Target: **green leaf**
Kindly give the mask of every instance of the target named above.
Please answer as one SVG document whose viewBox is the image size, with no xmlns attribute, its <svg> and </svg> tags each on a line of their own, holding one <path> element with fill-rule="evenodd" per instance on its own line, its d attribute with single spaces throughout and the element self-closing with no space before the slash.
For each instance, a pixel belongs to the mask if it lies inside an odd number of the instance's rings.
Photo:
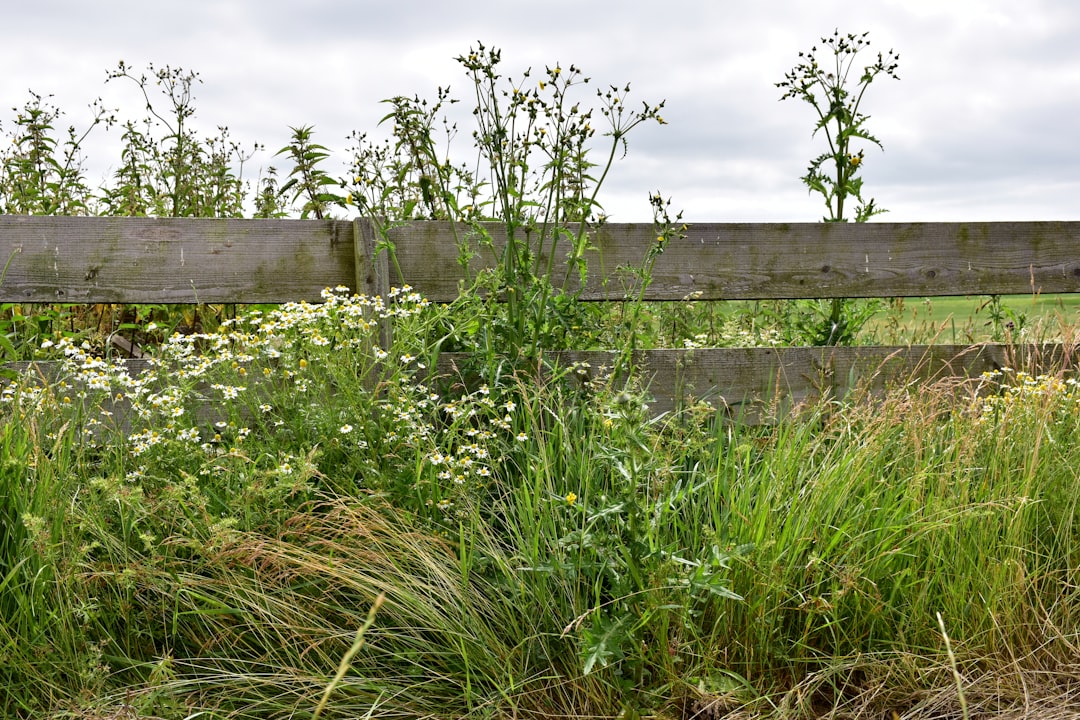
<svg viewBox="0 0 1080 720">
<path fill-rule="evenodd" d="M 626 635 L 623 629 L 625 618 L 614 620 L 598 613 L 594 613 L 592 626 L 583 632 L 582 647 L 583 675 L 588 675 L 597 667 L 602 668 L 623 658 L 623 645 L 626 639 Z"/>
<path fill-rule="evenodd" d="M 3 351 L 1 356 L 12 360 L 17 359 L 17 353 L 14 345 L 5 335 L 0 335 L 0 351 Z"/>
</svg>

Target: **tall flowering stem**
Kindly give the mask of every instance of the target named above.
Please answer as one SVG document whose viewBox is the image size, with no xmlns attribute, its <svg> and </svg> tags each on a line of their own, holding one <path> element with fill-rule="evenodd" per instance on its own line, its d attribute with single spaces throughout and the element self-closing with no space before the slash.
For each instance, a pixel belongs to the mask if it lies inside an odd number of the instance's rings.
<svg viewBox="0 0 1080 720">
<path fill-rule="evenodd" d="M 814 159 L 802 179 L 810 191 L 822 194 L 828 209 L 825 222 L 845 222 L 845 200 L 850 196 L 859 202 L 855 216 L 855 222 L 862 222 L 884 211 L 876 207 L 873 198 L 865 203 L 862 198 L 862 180 L 859 176 L 865 157 L 863 150 L 854 151 L 852 140 L 860 139 L 881 147 L 882 143 L 865 128 L 867 117 L 860 108 L 865 92 L 876 77 L 883 75 L 896 79 L 899 56 L 891 50 L 878 54 L 875 62 L 864 67 L 857 81 L 852 86 L 852 75 L 857 55 L 868 46 L 867 33 L 842 35 L 836 30 L 833 35 L 821 39 L 825 57 L 819 59 L 819 47 L 813 46 L 809 52 L 799 52 L 801 62 L 785 75 L 785 79 L 775 85 L 785 91 L 781 99 L 798 98 L 811 105 L 818 116 L 814 132 L 824 131 L 828 150 Z M 830 162 L 832 166 L 831 175 L 822 170 Z"/>
</svg>

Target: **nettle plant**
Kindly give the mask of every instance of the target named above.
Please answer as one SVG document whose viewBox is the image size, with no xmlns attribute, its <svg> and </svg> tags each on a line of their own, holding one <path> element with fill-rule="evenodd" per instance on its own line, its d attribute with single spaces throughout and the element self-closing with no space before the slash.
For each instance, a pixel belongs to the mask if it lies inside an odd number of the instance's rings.
<svg viewBox="0 0 1080 720">
<path fill-rule="evenodd" d="M 868 33 L 841 35 L 837 29 L 831 36 L 821 38 L 821 49 L 815 45 L 807 52 L 799 52 L 800 62 L 776 86 L 784 90 L 781 100 L 799 99 L 812 106 L 817 116 L 813 134 L 824 133 L 827 149 L 812 160 L 805 175 L 801 179 L 811 192 L 821 195 L 827 209 L 824 222 L 847 222 L 851 199 L 855 202 L 854 222 L 863 222 L 886 211 L 876 205 L 874 199 L 863 200 L 863 180 L 860 176 L 865 160 L 865 149 L 858 147 L 859 140 L 882 148 L 881 142 L 865 128 L 868 117 L 860 108 L 869 85 L 880 75 L 896 79 L 899 56 L 891 50 L 878 54 L 874 63 L 863 66 L 857 78 L 851 73 L 858 72 L 856 61 L 859 54 L 869 46 Z M 858 306 L 851 300 L 836 298 L 825 308 L 817 305 L 811 314 L 818 319 L 802 322 L 814 345 L 850 344 L 873 312 L 873 306 Z"/>
<path fill-rule="evenodd" d="M 291 142 L 277 152 L 276 156 L 287 155 L 293 162 L 293 168 L 286 180 L 277 191 L 278 196 L 292 196 L 288 199 L 295 207 L 299 202 L 301 219 L 324 219 L 333 207 L 345 208 L 346 198 L 332 191 L 341 184 L 321 168 L 321 163 L 330 156 L 330 151 L 324 146 L 313 141 L 314 130 L 310 125 L 291 128 Z M 260 199 L 260 211 L 267 195 L 264 191 Z M 274 176 L 269 174 L 267 181 L 272 182 Z"/>
<path fill-rule="evenodd" d="M 665 123 L 660 113 L 664 103 L 628 108 L 629 85 L 597 89 L 592 105 L 581 95 L 590 81 L 577 66 L 550 65 L 537 77 L 528 69 L 515 81 L 498 73 L 501 51 L 480 46 L 457 58 L 471 82 L 474 159 L 461 163 L 450 158 L 450 143 L 458 134 L 458 125 L 448 117 L 449 107 L 457 102 L 446 89 L 438 89 L 435 101 L 399 95 L 386 101 L 392 109 L 382 121 L 392 124 L 391 138 L 379 143 L 362 134 L 354 136 L 352 181 L 348 198 L 363 215 L 381 219 L 382 247 L 397 267 L 388 230 L 397 224 L 418 219 L 454 221 L 460 262 L 469 279 L 482 293 L 463 293 L 463 302 L 482 303 L 472 315 L 488 320 L 459 326 L 451 332 L 454 345 L 488 353 L 535 354 L 536 350 L 588 345 L 591 333 L 601 332 L 589 315 L 598 311 L 576 301 L 585 283 L 590 234 L 605 218 L 597 197 L 615 161 L 627 152 L 627 134 L 646 121 Z M 482 254 L 489 269 L 471 275 L 472 259 Z M 594 163 L 594 150 L 603 158 Z"/>
<path fill-rule="evenodd" d="M 8 125 L 0 125 L 5 141 L 0 149 L 0 212 L 5 214 L 188 217 L 242 217 L 253 203 L 258 217 L 279 217 L 289 210 L 279 194 L 272 168 L 252 198 L 250 183 L 243 178 L 244 166 L 262 146 L 241 147 L 223 125 L 207 135 L 194 128 L 196 109 L 194 90 L 200 81 L 197 73 L 180 68 L 151 66 L 142 74 L 123 62 L 107 74 L 107 82 L 134 84 L 138 91 L 146 116 L 132 119 L 119 117 L 119 111 L 107 109 L 99 98 L 90 105 L 90 121 L 78 131 L 75 125 L 61 125 L 64 115 L 47 97 L 33 92 Z M 225 307 L 101 304 L 90 306 L 0 304 L 0 360 L 24 360 L 43 339 L 64 336 L 86 338 L 99 347 L 122 335 L 135 347 L 149 338 L 139 328 L 150 322 L 193 330 L 220 322 L 229 312 Z M 83 150 L 88 137 L 98 125 L 120 129 L 120 152 L 111 175 L 96 189 L 86 179 Z M 0 257 L 0 280 L 9 261 Z"/>
<path fill-rule="evenodd" d="M 6 133 L 11 142 L 0 152 L 0 212 L 8 214 L 61 215 L 89 215 L 94 207 L 92 193 L 86 182 L 83 165 L 82 146 L 89 133 L 99 124 L 111 124 L 115 120 L 97 100 L 91 105 L 92 117 L 90 123 L 80 132 L 71 124 L 58 136 L 57 125 L 64 114 L 41 95 L 31 92 L 30 97 L 21 110 L 17 110 L 11 130 Z"/>
<path fill-rule="evenodd" d="M 20 108 L 15 108 L 13 121 L 7 126 L 0 124 L 3 140 L 0 144 L 0 213 L 14 215 L 90 215 L 95 213 L 95 197 L 86 180 L 84 166 L 83 143 L 97 125 L 115 122 L 98 100 L 91 104 L 91 120 L 79 131 L 74 124 L 63 127 L 64 113 L 45 96 L 30 91 L 28 101 Z M 82 325 L 82 318 L 65 306 L 36 306 L 9 302 L 0 304 L 0 361 L 24 360 L 44 335 L 70 330 L 73 326 Z M 8 268 L 16 256 L 0 257 L 0 284 L 5 279 Z"/>
<path fill-rule="evenodd" d="M 121 161 L 101 200 L 103 214 L 116 215 L 175 217 L 240 217 L 244 216 L 247 187 L 243 179 L 243 165 L 262 147 L 256 143 L 249 151 L 231 138 L 227 127 L 219 125 L 217 135 L 204 136 L 191 126 L 196 112 L 193 89 L 200 81 L 198 73 L 181 68 L 148 66 L 148 73 L 136 74 L 122 61 L 108 76 L 108 81 L 125 81 L 135 84 L 143 99 L 148 115 L 140 121 L 124 121 L 123 126 Z M 151 96 L 154 88 L 160 89 L 161 97 Z"/>
</svg>

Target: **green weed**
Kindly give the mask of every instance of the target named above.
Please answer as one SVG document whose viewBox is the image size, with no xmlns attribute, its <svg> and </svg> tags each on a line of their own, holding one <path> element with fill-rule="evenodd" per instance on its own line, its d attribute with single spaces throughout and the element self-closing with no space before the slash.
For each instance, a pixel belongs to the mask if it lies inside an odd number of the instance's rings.
<svg viewBox="0 0 1080 720">
<path fill-rule="evenodd" d="M 599 332 L 599 311 L 576 301 L 583 288 L 590 247 L 590 232 L 605 220 L 598 195 L 621 152 L 626 152 L 628 135 L 645 121 L 663 122 L 660 104 L 643 103 L 637 111 L 627 106 L 630 86 L 599 88 L 591 104 L 584 90 L 591 81 L 578 66 L 548 66 L 535 78 L 529 69 L 516 80 L 500 75 L 501 52 L 481 45 L 456 59 L 465 70 L 472 91 L 474 160 L 452 160 L 449 147 L 459 128 L 441 113 L 457 100 L 440 88 L 433 102 L 419 98 L 395 97 L 386 101 L 392 109 L 382 121 L 392 123 L 392 139 L 380 144 L 357 135 L 350 196 L 363 215 L 384 219 L 382 247 L 394 261 L 394 251 L 384 232 L 394 224 L 414 219 L 453 220 L 461 261 L 474 287 L 461 297 L 462 315 L 479 317 L 481 321 L 453 330 L 455 345 L 485 353 L 490 364 L 495 355 L 537 357 L 538 351 L 586 346 Z M 469 261 L 480 255 L 491 267 L 474 275 Z M 556 259 L 562 260 L 566 270 L 556 273 Z"/>
<path fill-rule="evenodd" d="M 825 222 L 847 222 L 845 205 L 849 198 L 859 203 L 854 210 L 856 222 L 863 222 L 886 211 L 876 206 L 874 199 L 863 201 L 861 172 L 864 166 L 865 152 L 854 145 L 852 141 L 861 141 L 881 147 L 881 142 L 864 127 L 869 118 L 861 109 L 863 98 L 870 84 L 880 75 L 896 79 L 899 56 L 890 50 L 885 54 L 879 53 L 875 62 L 864 67 L 856 80 L 852 75 L 857 55 L 868 46 L 867 33 L 842 35 L 836 30 L 833 35 L 821 38 L 823 57 L 819 57 L 817 45 L 798 55 L 803 59 L 776 86 L 784 90 L 783 99 L 800 99 L 812 106 L 817 116 L 813 133 L 824 132 L 827 149 L 812 160 L 806 174 L 801 179 L 810 192 L 821 195 L 827 207 Z M 836 298 L 825 304 L 818 302 L 799 302 L 792 311 L 796 316 L 790 326 L 797 328 L 810 345 L 850 345 L 876 310 L 876 304 Z"/>
</svg>

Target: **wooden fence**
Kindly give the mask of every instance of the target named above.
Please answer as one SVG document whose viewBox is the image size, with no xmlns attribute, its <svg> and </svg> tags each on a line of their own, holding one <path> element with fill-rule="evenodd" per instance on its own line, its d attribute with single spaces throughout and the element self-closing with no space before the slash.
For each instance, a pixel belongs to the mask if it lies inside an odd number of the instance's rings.
<svg viewBox="0 0 1080 720">
<path fill-rule="evenodd" d="M 376 231 L 369 221 L 247 220 L 0 216 L 0 303 L 271 303 L 320 300 L 320 290 L 341 284 L 364 294 L 384 294 L 391 286 L 406 283 L 434 302 L 455 299 L 465 273 L 457 262 L 457 240 L 467 229 L 440 222 L 416 222 L 390 231 L 401 276 L 391 272 L 385 253 L 375 253 Z M 758 224 L 694 224 L 657 259 L 645 299 L 658 301 L 854 297 L 900 297 L 1040 293 L 1080 293 L 1080 222 L 982 222 L 978 223 Z M 828 393 L 842 396 L 857 383 L 880 383 L 906 374 L 921 378 L 973 374 L 1050 357 L 1072 363 L 1072 347 L 1020 347 L 986 344 L 974 346 L 677 349 L 640 352 L 637 359 L 661 410 L 689 396 L 708 399 L 733 411 L 764 398 L 794 402 Z M 656 238 L 652 224 L 608 224 L 590 232 L 589 273 L 580 294 L 586 300 L 620 300 L 626 291 L 618 268 L 638 265 Z M 611 362 L 611 353 L 566 353 L 597 368 Z M 493 260 L 481 254 L 474 259 L 473 272 Z M 445 368 L 459 359 L 444 355 Z"/>
</svg>

